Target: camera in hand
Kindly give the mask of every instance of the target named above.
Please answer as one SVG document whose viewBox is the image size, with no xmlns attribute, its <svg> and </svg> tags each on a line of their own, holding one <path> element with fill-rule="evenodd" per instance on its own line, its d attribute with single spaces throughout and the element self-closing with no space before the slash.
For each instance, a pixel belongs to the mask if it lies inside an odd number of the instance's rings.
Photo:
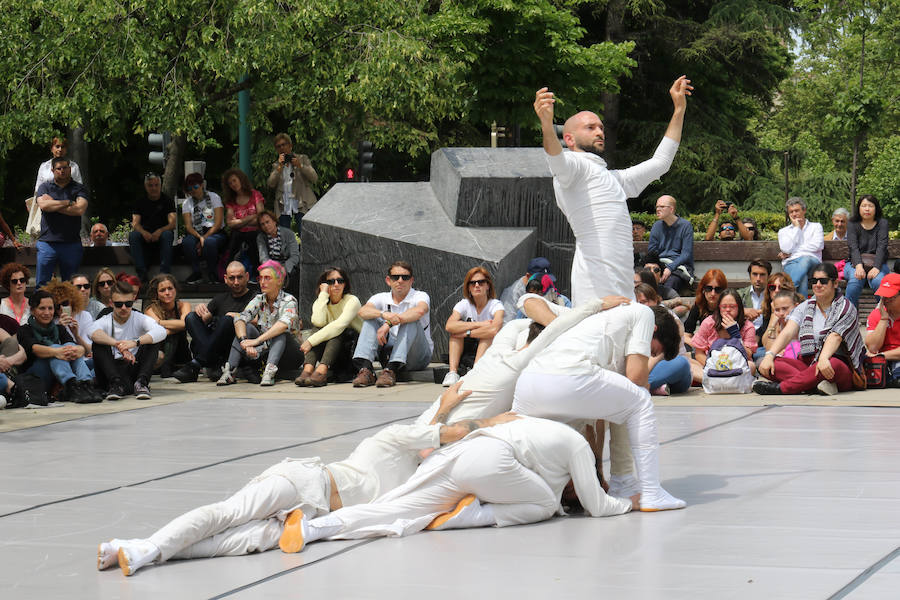
<svg viewBox="0 0 900 600">
<path fill-rule="evenodd" d="M 288 153 L 284 154 L 284 163 L 287 164 L 292 162 L 292 161 L 295 157 L 296 156 L 291 153 Z"/>
</svg>

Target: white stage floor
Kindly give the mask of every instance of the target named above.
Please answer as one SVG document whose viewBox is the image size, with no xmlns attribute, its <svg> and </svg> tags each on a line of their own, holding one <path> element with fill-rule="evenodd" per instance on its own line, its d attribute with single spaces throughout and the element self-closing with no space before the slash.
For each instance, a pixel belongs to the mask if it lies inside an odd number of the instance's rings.
<svg viewBox="0 0 900 600">
<path fill-rule="evenodd" d="M 128 579 L 117 569 L 96 572 L 96 544 L 112 537 L 144 537 L 184 510 L 226 497 L 253 476 L 284 457 L 320 456 L 327 462 L 345 457 L 360 439 L 391 423 L 407 421 L 425 407 L 426 403 L 297 400 L 284 393 L 275 399 L 199 398 L 185 402 L 92 417 L 0 434 L 0 598 L 6 600 L 60 598 L 243 598 L 380 598 L 504 598 L 753 599 L 900 598 L 900 411 L 889 408 L 827 407 L 659 407 L 662 481 L 669 491 L 689 502 L 686 510 L 595 519 L 574 516 L 523 527 L 422 533 L 404 539 L 316 542 L 300 554 L 286 555 L 277 550 L 251 556 L 182 561 L 147 567 Z"/>
</svg>

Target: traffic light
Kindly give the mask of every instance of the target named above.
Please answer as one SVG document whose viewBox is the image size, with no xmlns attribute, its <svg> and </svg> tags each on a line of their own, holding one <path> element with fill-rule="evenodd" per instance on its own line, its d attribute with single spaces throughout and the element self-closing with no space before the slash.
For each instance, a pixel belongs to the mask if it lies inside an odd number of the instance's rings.
<svg viewBox="0 0 900 600">
<path fill-rule="evenodd" d="M 148 161 L 152 164 L 164 168 L 166 160 L 168 156 L 168 147 L 170 140 L 170 132 L 163 132 L 161 133 L 152 133 L 148 135 L 148 142 L 151 146 L 151 150 L 148 155 Z"/>
<path fill-rule="evenodd" d="M 347 167 L 344 171 L 344 181 L 349 182 L 354 182 L 356 177 L 356 170 L 352 167 Z"/>
<path fill-rule="evenodd" d="M 372 142 L 363 140 L 358 143 L 358 154 L 359 156 L 357 173 L 358 177 L 358 181 L 366 182 L 371 181 L 375 169 L 374 160 L 374 146 Z"/>
</svg>

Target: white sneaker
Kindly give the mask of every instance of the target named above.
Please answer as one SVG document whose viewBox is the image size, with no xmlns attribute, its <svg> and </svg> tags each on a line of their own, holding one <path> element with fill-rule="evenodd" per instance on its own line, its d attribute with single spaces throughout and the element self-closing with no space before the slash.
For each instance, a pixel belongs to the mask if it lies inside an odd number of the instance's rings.
<svg viewBox="0 0 900 600">
<path fill-rule="evenodd" d="M 230 364 L 226 362 L 223 368 L 221 375 L 216 383 L 217 386 L 223 386 L 230 385 L 235 383 L 234 377 L 232 373 Z"/>
<path fill-rule="evenodd" d="M 651 512 L 680 509 L 686 507 L 686 502 L 680 499 L 674 497 L 661 487 L 656 488 L 656 489 L 646 493 L 642 493 L 640 500 L 640 510 L 643 512 Z"/>
<path fill-rule="evenodd" d="M 107 542 L 103 542 L 98 546 L 97 565 L 97 569 L 102 571 L 117 564 L 118 558 L 118 551 L 121 546 L 127 543 L 135 543 L 143 540 L 135 539 L 126 540 L 114 538 Z"/>
<path fill-rule="evenodd" d="M 640 485 L 634 474 L 628 474 L 626 475 L 611 475 L 609 482 L 609 486 L 608 495 L 620 498 L 629 498 L 634 495 L 640 493 Z"/>
<path fill-rule="evenodd" d="M 154 561 L 160 554 L 159 548 L 147 540 L 130 540 L 123 542 L 118 551 L 118 564 L 124 575 L 128 576 L 132 575 L 139 569 Z"/>
<path fill-rule="evenodd" d="M 458 502 L 457 506 L 451 511 L 437 516 L 425 529 L 432 530 L 457 529 L 463 528 L 484 527 L 497 524 L 490 504 L 482 505 L 473 494 L 468 494 Z"/>
<path fill-rule="evenodd" d="M 0 409 L 2 409 L 6 407 L 7 405 L 7 401 L 5 397 L 6 396 L 0 395 Z"/>
<path fill-rule="evenodd" d="M 824 378 L 817 386 L 818 391 L 823 395 L 829 396 L 836 395 L 839 391 L 836 384 Z"/>
<path fill-rule="evenodd" d="M 260 384 L 262 386 L 273 386 L 275 383 L 275 377 L 278 370 L 278 366 L 274 364 L 269 363 L 265 367 Z"/>
<path fill-rule="evenodd" d="M 457 372 L 453 371 L 449 371 L 445 376 L 442 382 L 442 386 L 449 387 L 453 385 L 459 381 L 460 377 Z"/>
</svg>

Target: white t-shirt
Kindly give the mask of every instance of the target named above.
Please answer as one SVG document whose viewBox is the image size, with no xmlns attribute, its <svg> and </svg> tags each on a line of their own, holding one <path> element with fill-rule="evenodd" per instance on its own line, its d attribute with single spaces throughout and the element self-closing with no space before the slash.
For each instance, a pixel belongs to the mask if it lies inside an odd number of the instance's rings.
<svg viewBox="0 0 900 600">
<path fill-rule="evenodd" d="M 166 330 L 157 321 L 146 315 L 133 309 L 130 316 L 124 324 L 120 324 L 113 317 L 113 313 L 108 314 L 95 321 L 90 331 L 91 335 L 98 330 L 102 330 L 109 335 L 112 329 L 111 336 L 117 340 L 133 340 L 145 334 L 150 334 L 154 344 L 166 339 Z M 121 358 L 121 353 L 113 346 L 113 358 Z"/>
<path fill-rule="evenodd" d="M 295 176 L 300 176 L 300 173 L 294 173 L 294 168 L 291 163 L 283 168 L 282 173 L 282 181 L 283 207 L 282 214 L 291 215 L 299 213 L 299 204 L 298 199 L 294 197 L 293 190 L 293 182 Z"/>
<path fill-rule="evenodd" d="M 209 206 L 204 208 L 202 227 L 210 228 L 215 224 L 215 218 L 214 209 L 219 208 L 224 208 L 222 201 L 219 195 L 214 192 L 207 192 L 210 200 Z M 194 198 L 190 196 L 184 201 L 182 208 L 182 213 L 192 214 L 194 207 Z"/>
<path fill-rule="evenodd" d="M 491 321 L 495 313 L 499 310 L 504 310 L 503 304 L 497 299 L 492 299 L 488 301 L 483 309 L 478 313 L 477 308 L 470 300 L 464 298 L 454 306 L 453 311 L 457 312 L 460 316 L 461 320 L 477 322 L 482 321 Z"/>
<path fill-rule="evenodd" d="M 369 298 L 368 303 L 373 305 L 381 312 L 391 312 L 396 314 L 400 314 L 414 307 L 420 302 L 425 302 L 429 310 L 418 320 L 426 334 L 431 351 L 433 352 L 433 342 L 429 328 L 430 324 L 430 297 L 426 292 L 420 291 L 412 287 L 406 297 L 399 303 L 395 302 L 391 292 L 386 292 L 378 293 Z M 396 336 L 400 325 L 396 325 L 390 328 L 390 334 Z"/>
</svg>

